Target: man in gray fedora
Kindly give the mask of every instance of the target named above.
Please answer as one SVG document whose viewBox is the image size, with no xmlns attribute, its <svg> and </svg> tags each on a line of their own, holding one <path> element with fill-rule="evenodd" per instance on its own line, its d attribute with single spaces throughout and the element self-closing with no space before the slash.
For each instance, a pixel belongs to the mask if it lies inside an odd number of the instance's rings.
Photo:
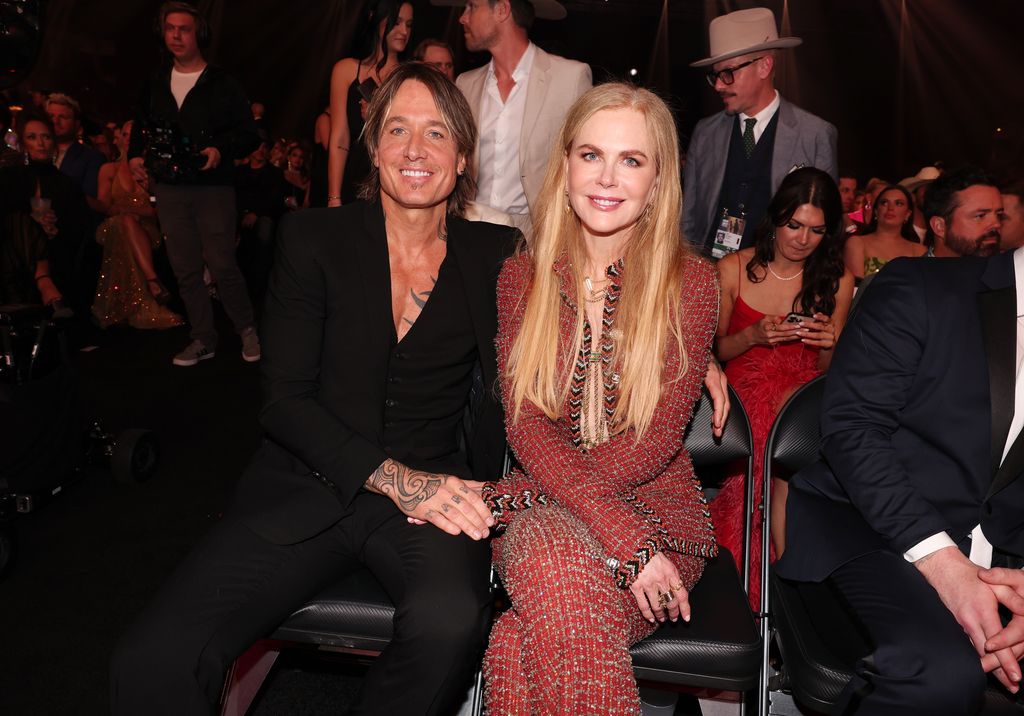
<svg viewBox="0 0 1024 716">
<path fill-rule="evenodd" d="M 778 37 L 774 13 L 765 7 L 737 11 L 715 18 L 709 25 L 710 57 L 690 64 L 694 67 L 708 67 L 707 80 L 723 100 L 724 110 L 700 121 L 693 132 L 685 168 L 683 222 L 684 233 L 689 241 L 716 259 L 753 243 L 756 227 L 784 176 L 794 167 L 815 166 L 837 178 L 836 146 L 838 134 L 834 126 L 784 100 L 774 86 L 776 51 L 801 45 L 800 37 Z"/>
</svg>

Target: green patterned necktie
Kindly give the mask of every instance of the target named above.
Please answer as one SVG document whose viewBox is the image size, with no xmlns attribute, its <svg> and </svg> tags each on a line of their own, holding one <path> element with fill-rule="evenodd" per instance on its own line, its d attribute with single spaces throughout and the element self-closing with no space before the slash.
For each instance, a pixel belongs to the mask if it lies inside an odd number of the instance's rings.
<svg viewBox="0 0 1024 716">
<path fill-rule="evenodd" d="M 744 120 L 745 126 L 743 137 L 743 142 L 745 153 L 747 158 L 750 158 L 754 151 L 755 147 L 755 141 L 753 129 L 754 125 L 758 120 L 755 118 L 748 118 Z"/>
</svg>

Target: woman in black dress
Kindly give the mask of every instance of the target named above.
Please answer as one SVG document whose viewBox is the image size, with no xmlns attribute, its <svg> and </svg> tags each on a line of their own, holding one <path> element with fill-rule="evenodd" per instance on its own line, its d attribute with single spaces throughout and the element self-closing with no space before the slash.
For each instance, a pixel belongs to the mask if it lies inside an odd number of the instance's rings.
<svg viewBox="0 0 1024 716">
<path fill-rule="evenodd" d="M 410 2 L 399 0 L 368 0 L 364 13 L 363 29 L 354 36 L 358 39 L 367 37 L 369 46 L 357 47 L 356 56 L 339 60 L 333 68 L 330 85 L 330 115 L 331 127 L 329 149 L 327 206 L 331 207 L 354 201 L 358 196 L 359 186 L 370 171 L 369 159 L 360 137 L 365 119 L 365 109 L 374 88 L 380 85 L 399 63 L 408 44 L 412 29 L 413 7 Z"/>
</svg>

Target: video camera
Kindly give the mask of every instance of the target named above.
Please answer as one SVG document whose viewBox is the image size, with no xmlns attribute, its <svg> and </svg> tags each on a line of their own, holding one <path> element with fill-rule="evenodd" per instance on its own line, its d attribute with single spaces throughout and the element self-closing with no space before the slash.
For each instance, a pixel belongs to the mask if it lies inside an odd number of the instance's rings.
<svg viewBox="0 0 1024 716">
<path fill-rule="evenodd" d="M 154 120 L 142 129 L 146 148 L 144 156 L 145 166 L 157 183 L 166 184 L 194 184 L 199 177 L 201 168 L 206 164 L 206 157 L 200 154 L 200 145 L 195 140 L 201 138 L 194 138 L 185 133 L 177 122 Z"/>
</svg>

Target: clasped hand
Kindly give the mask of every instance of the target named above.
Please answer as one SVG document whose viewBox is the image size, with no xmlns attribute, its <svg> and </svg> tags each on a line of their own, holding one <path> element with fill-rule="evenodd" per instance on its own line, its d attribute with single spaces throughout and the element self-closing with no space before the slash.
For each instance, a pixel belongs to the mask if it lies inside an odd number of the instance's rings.
<svg viewBox="0 0 1024 716">
<path fill-rule="evenodd" d="M 991 672 L 1012 693 L 1017 693 L 1021 678 L 1020 659 L 1024 652 L 1024 574 L 1019 570 L 982 570 L 972 563 L 955 547 L 946 547 L 915 563 L 970 639 L 980 658 L 984 671 Z M 998 609 L 1000 602 L 1015 614 L 1009 624 L 1003 628 Z"/>
<path fill-rule="evenodd" d="M 494 519 L 479 494 L 478 483 L 462 480 L 455 476 L 412 469 L 394 460 L 386 459 L 370 477 L 365 485 L 368 489 L 391 498 L 399 509 L 413 522 L 420 524 L 430 523 L 453 536 L 465 534 L 476 541 L 488 536 L 490 527 L 494 525 Z"/>
</svg>

